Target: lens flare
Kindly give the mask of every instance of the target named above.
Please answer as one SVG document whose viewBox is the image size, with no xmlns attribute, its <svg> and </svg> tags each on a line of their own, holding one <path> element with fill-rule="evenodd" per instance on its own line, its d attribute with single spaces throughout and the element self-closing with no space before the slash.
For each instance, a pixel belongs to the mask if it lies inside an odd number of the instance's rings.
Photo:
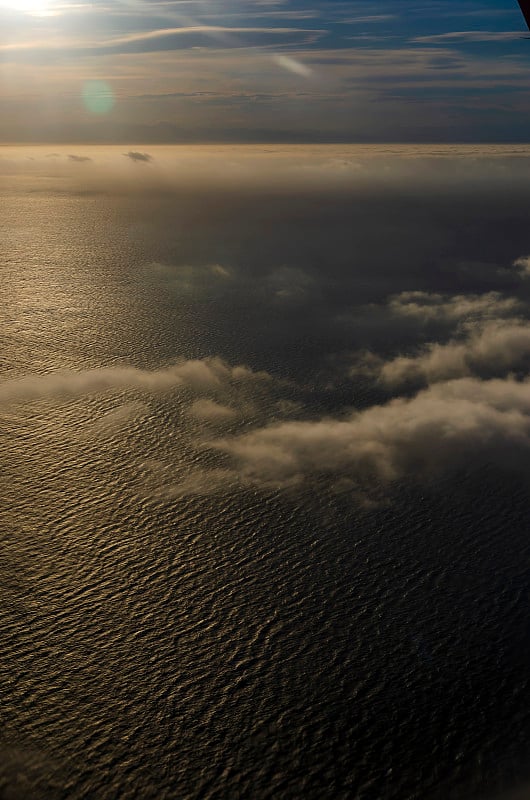
<svg viewBox="0 0 530 800">
<path fill-rule="evenodd" d="M 104 81 L 96 80 L 90 80 L 85 82 L 82 93 L 83 103 L 88 111 L 95 114 L 102 115 L 111 111 L 114 106 L 115 102 L 114 94 L 109 84 Z"/>
</svg>

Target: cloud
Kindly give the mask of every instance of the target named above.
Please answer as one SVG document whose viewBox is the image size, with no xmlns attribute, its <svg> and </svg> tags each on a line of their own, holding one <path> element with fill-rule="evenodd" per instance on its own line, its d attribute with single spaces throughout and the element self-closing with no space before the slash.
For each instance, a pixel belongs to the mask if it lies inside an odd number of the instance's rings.
<svg viewBox="0 0 530 800">
<path fill-rule="evenodd" d="M 93 38 L 80 34 L 74 37 L 56 35 L 48 36 L 41 30 L 33 40 L 26 37 L 0 44 L 0 52 L 13 57 L 19 56 L 46 61 L 55 54 L 61 53 L 63 58 L 80 58 L 88 56 L 140 55 L 162 52 L 192 50 L 196 48 L 229 51 L 254 47 L 311 46 L 328 33 L 325 29 L 294 27 L 233 27 L 206 25 L 180 25 L 182 26 L 126 32 L 122 36 Z"/>
<path fill-rule="evenodd" d="M 349 18 L 342 20 L 343 24 L 369 24 L 376 23 L 385 22 L 397 19 L 397 15 L 393 14 L 381 14 L 377 15 L 369 15 L 354 17 Z"/>
<path fill-rule="evenodd" d="M 131 33 L 125 36 L 86 46 L 89 50 L 104 53 L 137 53 L 161 50 L 170 50 L 185 47 L 206 47 L 214 45 L 219 49 L 258 45 L 265 46 L 279 41 L 307 43 L 315 42 L 326 34 L 326 30 L 296 27 L 235 27 L 200 25 L 190 25 Z"/>
<path fill-rule="evenodd" d="M 231 481 L 239 480 L 242 484 L 266 487 L 285 487 L 324 475 L 347 478 L 358 486 L 410 477 L 415 479 L 470 459 L 494 460 L 509 463 L 525 463 L 530 447 L 530 382 L 512 379 L 484 381 L 474 378 L 463 378 L 430 386 L 411 399 L 399 398 L 340 419 L 326 418 L 315 421 L 282 422 L 236 436 L 210 441 L 210 447 L 228 456 L 232 462 Z"/>
<path fill-rule="evenodd" d="M 530 322 L 512 315 L 525 309 L 523 302 L 493 291 L 482 294 L 456 295 L 422 291 L 407 291 L 392 296 L 384 307 L 390 320 L 401 317 L 423 323 L 442 323 L 456 331 L 448 342 L 428 342 L 415 354 L 386 359 L 369 351 L 353 373 L 368 375 L 393 388 L 412 382 L 428 384 L 414 396 L 398 397 L 354 411 L 349 408 L 321 419 L 308 419 L 309 407 L 295 405 L 295 420 L 278 408 L 279 421 L 260 413 L 249 419 L 242 405 L 238 412 L 247 427 L 231 435 L 208 438 L 206 433 L 194 443 L 201 450 L 216 453 L 226 460 L 209 481 L 209 470 L 200 470 L 179 480 L 166 474 L 162 491 L 169 498 L 191 493 L 217 493 L 238 488 L 282 489 L 322 479 L 356 496 L 381 497 L 389 482 L 418 479 L 457 466 L 492 462 L 525 468 L 530 447 L 530 379 L 526 377 L 530 361 Z M 197 420 L 207 422 L 224 417 L 226 407 L 200 399 L 190 410 Z"/>
<path fill-rule="evenodd" d="M 446 42 L 485 42 L 508 41 L 519 40 L 526 37 L 522 31 L 483 31 L 476 30 L 472 31 L 463 31 L 447 32 L 440 34 L 413 37 L 411 41 L 423 44 L 440 44 Z"/>
<path fill-rule="evenodd" d="M 149 282 L 162 285 L 167 290 L 173 290 L 180 295 L 187 294 L 208 294 L 213 291 L 230 285 L 234 276 L 232 270 L 219 264 L 196 265 L 186 264 L 171 264 L 160 262 L 152 262 L 143 268 L 143 275 Z"/>
<path fill-rule="evenodd" d="M 32 375 L 0 381 L 0 406 L 7 406 L 19 403 L 40 400 L 58 400 L 72 398 L 109 391 L 122 391 L 131 389 L 149 392 L 166 391 L 180 387 L 188 387 L 197 391 L 212 390 L 234 382 L 254 380 L 269 380 L 270 376 L 263 372 L 255 372 L 244 366 L 231 366 L 218 357 L 201 360 L 188 360 L 166 368 L 152 371 L 126 366 L 95 369 L 76 372 L 72 371 L 53 372 L 41 375 Z"/>
<path fill-rule="evenodd" d="M 207 422 L 222 422 L 234 419 L 237 415 L 235 409 L 229 407 L 208 399 L 201 399 L 194 402 L 190 408 L 189 413 L 199 420 Z"/>
<path fill-rule="evenodd" d="M 530 322 L 525 318 L 527 306 L 523 299 L 503 295 L 497 291 L 452 295 L 444 293 L 412 290 L 390 296 L 386 302 L 359 307 L 356 312 L 337 317 L 340 325 L 349 321 L 351 328 L 355 322 L 358 335 L 374 337 L 375 329 L 379 344 L 359 351 L 349 372 L 350 378 L 365 377 L 374 379 L 386 387 L 395 388 L 405 384 L 431 383 L 471 375 L 487 378 L 504 376 L 509 372 L 525 370 L 530 359 Z M 493 272 L 498 276 L 508 272 L 495 267 Z M 480 277 L 484 280 L 485 264 Z"/>
<path fill-rule="evenodd" d="M 472 330 L 465 339 L 454 339 L 444 344 L 436 343 L 428 343 L 419 354 L 411 356 L 400 356 L 377 366 L 380 380 L 390 386 L 396 386 L 411 381 L 425 381 L 429 383 L 472 374 L 485 376 L 505 373 L 509 371 L 528 367 L 530 356 L 530 324 L 526 321 L 492 320 Z"/>
<path fill-rule="evenodd" d="M 151 154 L 134 151 L 129 151 L 128 153 L 123 154 L 127 159 L 128 157 L 131 161 L 138 162 L 149 162 L 153 160 Z"/>
<path fill-rule="evenodd" d="M 266 284 L 272 295 L 275 300 L 283 302 L 297 302 L 308 298 L 316 290 L 316 283 L 314 278 L 310 274 L 299 268 L 284 266 L 272 271 L 266 278 Z"/>
<path fill-rule="evenodd" d="M 526 278 L 530 277 L 530 256 L 523 256 L 513 261 L 513 267 L 520 273 L 521 277 Z"/>
<path fill-rule="evenodd" d="M 389 300 L 389 309 L 396 315 L 416 318 L 422 321 L 452 321 L 467 320 L 479 318 L 496 318 L 508 315 L 512 315 L 522 306 L 518 299 L 511 297 L 505 297 L 495 291 L 479 295 L 470 294 L 449 296 L 441 294 L 421 291 L 411 291 L 392 296 Z"/>
</svg>

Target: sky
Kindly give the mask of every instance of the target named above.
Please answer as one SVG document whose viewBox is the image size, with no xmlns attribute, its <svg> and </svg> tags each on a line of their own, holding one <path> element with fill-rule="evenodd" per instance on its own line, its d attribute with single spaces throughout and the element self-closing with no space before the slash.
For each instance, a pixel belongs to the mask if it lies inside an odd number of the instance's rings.
<svg viewBox="0 0 530 800">
<path fill-rule="evenodd" d="M 113 143 L 410 142 L 524 142 L 529 140 L 530 102 L 527 89 L 530 70 L 530 42 L 524 38 L 526 28 L 516 0 L 255 0 L 0 0 L 0 143 Z"/>
</svg>

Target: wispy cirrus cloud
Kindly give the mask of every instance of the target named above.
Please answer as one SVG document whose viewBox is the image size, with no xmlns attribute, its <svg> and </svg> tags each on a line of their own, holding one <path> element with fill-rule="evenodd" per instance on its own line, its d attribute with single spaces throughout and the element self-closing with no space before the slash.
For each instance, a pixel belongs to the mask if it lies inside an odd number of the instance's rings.
<svg viewBox="0 0 530 800">
<path fill-rule="evenodd" d="M 410 40 L 419 44 L 437 44 L 455 42 L 460 43 L 516 41 L 522 39 L 524 35 L 521 31 L 493 31 L 472 30 L 468 31 L 457 31 L 438 34 L 414 37 Z"/>
<path fill-rule="evenodd" d="M 374 24 L 386 22 L 394 20 L 398 18 L 397 14 L 388 14 L 384 14 L 360 15 L 361 16 L 347 17 L 341 21 L 345 24 L 352 25 L 361 24 L 359 25 L 368 24 Z"/>
<path fill-rule="evenodd" d="M 280 44 L 312 44 L 326 34 L 326 29 L 274 27 L 231 27 L 195 25 L 193 26 L 168 27 L 129 33 L 123 36 L 94 39 L 82 36 L 65 38 L 59 35 L 51 36 L 42 36 L 35 40 L 24 39 L 0 43 L 0 52 L 13 53 L 27 51 L 32 51 L 32 57 L 52 51 L 59 51 L 63 56 L 77 53 L 81 55 L 90 55 L 121 53 L 143 53 L 201 47 L 214 47 L 221 50 L 257 46 L 272 46 Z"/>
<path fill-rule="evenodd" d="M 472 141 L 477 134 L 492 141 L 526 139 L 527 83 L 530 55 L 516 30 L 522 19 L 517 9 L 507 9 L 497 0 L 482 10 L 475 3 L 453 4 L 404 0 L 397 11 L 395 2 L 366 0 L 353 5 L 331 0 L 302 4 L 290 0 L 274 3 L 237 2 L 159 2 L 132 6 L 112 1 L 53 5 L 54 16 L 39 18 L 13 11 L 0 11 L 3 107 L 7 109 L 0 124 L 0 140 L 57 140 L 60 131 L 72 140 L 97 141 L 102 127 L 81 116 L 75 100 L 101 64 L 116 103 L 105 117 L 114 129 L 111 141 L 160 141 L 160 132 L 145 130 L 148 118 L 165 128 L 164 141 L 180 141 L 183 125 L 195 141 L 207 141 L 213 134 L 211 122 L 215 103 L 216 141 L 329 141 L 443 141 Z M 52 118 L 34 130 L 30 120 L 42 117 L 42 110 Z M 483 27 L 486 14 L 488 30 L 465 30 L 472 18 Z M 283 101 L 287 91 L 295 103 L 288 108 Z M 312 91 L 303 101 L 294 89 Z M 502 116 L 494 106 L 493 98 L 504 107 Z M 197 98 L 183 107 L 182 96 Z M 77 96 L 71 85 L 78 79 Z"/>
</svg>

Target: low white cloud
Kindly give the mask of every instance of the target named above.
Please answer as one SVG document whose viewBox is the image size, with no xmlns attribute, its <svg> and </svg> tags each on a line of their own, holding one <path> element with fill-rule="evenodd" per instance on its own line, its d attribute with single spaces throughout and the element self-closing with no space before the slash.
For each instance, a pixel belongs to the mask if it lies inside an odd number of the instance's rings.
<svg viewBox="0 0 530 800">
<path fill-rule="evenodd" d="M 313 277 L 303 270 L 299 268 L 283 266 L 271 272 L 266 279 L 267 287 L 271 292 L 275 300 L 282 302 L 296 302 L 306 299 L 316 288 L 315 281 Z"/>
<path fill-rule="evenodd" d="M 514 261 L 513 265 L 522 277 L 526 278 L 530 277 L 530 256 L 526 255 L 519 258 Z"/>
<path fill-rule="evenodd" d="M 498 292 L 494 291 L 478 295 L 447 295 L 418 291 L 411 291 L 392 296 L 389 300 L 389 308 L 396 315 L 416 318 L 423 321 L 437 320 L 442 321 L 454 321 L 485 318 L 496 318 L 514 314 L 521 306 L 520 301 L 512 297 L 505 297 Z"/>
<path fill-rule="evenodd" d="M 526 459 L 530 448 L 530 383 L 513 379 L 482 381 L 472 377 L 433 385 L 410 399 L 398 398 L 385 405 L 375 406 L 340 419 L 326 418 L 316 421 L 298 421 L 275 424 L 233 437 L 211 441 L 208 446 L 231 457 L 233 465 L 229 480 L 262 487 L 288 486 L 322 474 L 341 475 L 361 486 L 368 481 L 385 482 L 408 476 L 417 477 L 470 458 L 516 459 L 522 453 Z"/>
<path fill-rule="evenodd" d="M 428 343 L 418 355 L 399 356 L 387 362 L 379 362 L 375 364 L 375 370 L 383 383 L 394 387 L 409 381 L 425 381 L 429 383 L 469 375 L 486 375 L 500 374 L 526 367 L 530 358 L 530 323 L 523 320 L 491 320 L 470 330 L 469 334 L 464 338 L 450 340 L 446 343 Z"/>
<path fill-rule="evenodd" d="M 236 410 L 225 405 L 221 404 L 209 399 L 199 399 L 191 405 L 189 412 L 192 416 L 199 420 L 207 422 L 224 422 L 234 419 L 237 415 Z"/>
<path fill-rule="evenodd" d="M 163 369 L 150 371 L 127 366 L 77 371 L 66 371 L 29 375 L 0 382 L 0 406 L 38 400 L 51 400 L 72 398 L 109 391 L 121 391 L 130 389 L 152 392 L 166 391 L 179 387 L 187 387 L 197 391 L 214 389 L 235 381 L 260 380 L 269 380 L 270 376 L 263 372 L 255 372 L 244 366 L 231 366 L 218 357 L 199 360 L 188 360 Z"/>
<path fill-rule="evenodd" d="M 233 279 L 233 272 L 228 268 L 219 264 L 196 265 L 180 264 L 172 264 L 160 262 L 152 262 L 143 268 L 143 274 L 146 280 L 153 283 L 163 285 L 165 289 L 169 289 L 179 294 L 206 294 L 227 284 Z"/>
</svg>

